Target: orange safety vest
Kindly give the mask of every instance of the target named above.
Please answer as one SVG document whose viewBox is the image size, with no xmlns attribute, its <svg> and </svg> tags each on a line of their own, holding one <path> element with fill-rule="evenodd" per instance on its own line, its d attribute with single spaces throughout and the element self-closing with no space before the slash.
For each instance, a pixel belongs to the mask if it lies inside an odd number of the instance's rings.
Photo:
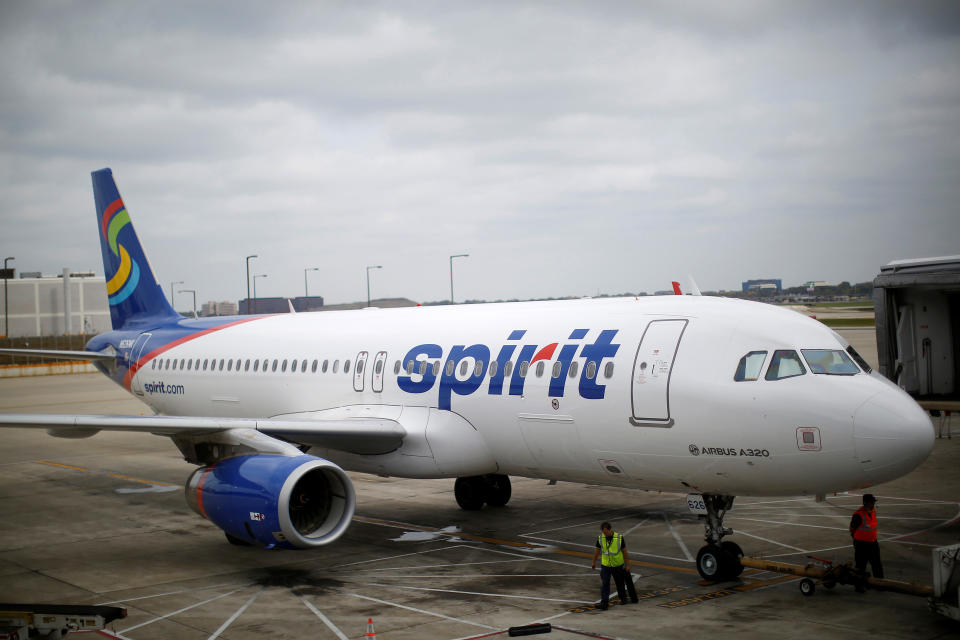
<svg viewBox="0 0 960 640">
<path fill-rule="evenodd" d="M 861 507 L 855 513 L 860 514 L 861 520 L 860 526 L 853 531 L 853 539 L 866 542 L 877 542 L 877 522 L 876 511 L 867 511 L 866 507 Z"/>
</svg>

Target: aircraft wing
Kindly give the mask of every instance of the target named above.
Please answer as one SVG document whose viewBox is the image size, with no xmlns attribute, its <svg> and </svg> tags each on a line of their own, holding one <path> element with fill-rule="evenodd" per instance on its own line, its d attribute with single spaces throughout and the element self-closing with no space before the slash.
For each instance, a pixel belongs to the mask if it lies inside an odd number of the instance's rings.
<svg viewBox="0 0 960 640">
<path fill-rule="evenodd" d="M 117 354 L 77 350 L 53 350 L 31 349 L 1 348 L 0 355 L 20 355 L 44 358 L 64 360 L 100 361 L 104 362 L 115 361 Z"/>
<path fill-rule="evenodd" d="M 407 431 L 396 421 L 383 418 L 353 418 L 334 420 L 255 419 L 182 416 L 22 414 L 0 414 L 0 427 L 39 428 L 47 429 L 51 435 L 68 438 L 81 438 L 91 436 L 102 430 L 140 432 L 172 437 L 181 436 L 195 436 L 241 429 L 251 429 L 272 437 L 297 444 L 316 446 L 362 454 L 382 454 L 398 449 Z"/>
</svg>

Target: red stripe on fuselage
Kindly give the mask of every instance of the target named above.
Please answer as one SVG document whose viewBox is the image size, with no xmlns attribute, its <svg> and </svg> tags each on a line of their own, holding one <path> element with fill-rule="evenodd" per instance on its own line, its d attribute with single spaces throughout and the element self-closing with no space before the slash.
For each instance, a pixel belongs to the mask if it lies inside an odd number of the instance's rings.
<svg viewBox="0 0 960 640">
<path fill-rule="evenodd" d="M 119 198 L 107 206 L 101 220 L 103 238 L 107 240 L 107 230 L 110 220 L 115 212 L 123 208 L 123 204 L 122 199 Z"/>
<path fill-rule="evenodd" d="M 158 348 L 140 358 L 134 363 L 130 367 L 124 377 L 123 382 L 123 387 L 129 391 L 133 377 L 140 368 L 152 359 L 174 347 L 205 335 L 221 330 L 266 317 L 272 317 L 272 314 L 267 316 L 254 316 L 215 327 L 182 337 Z"/>
</svg>

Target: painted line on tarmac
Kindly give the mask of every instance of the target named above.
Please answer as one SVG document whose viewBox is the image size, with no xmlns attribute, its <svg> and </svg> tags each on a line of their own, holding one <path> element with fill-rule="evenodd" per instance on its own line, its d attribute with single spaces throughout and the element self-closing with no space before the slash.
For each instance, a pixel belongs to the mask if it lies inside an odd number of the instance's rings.
<svg viewBox="0 0 960 640">
<path fill-rule="evenodd" d="M 39 460 L 35 463 L 80 472 L 92 476 L 101 476 L 130 481 L 153 486 L 166 487 L 172 487 L 178 489 L 183 485 L 159 481 L 155 481 L 143 479 L 112 472 L 93 470 L 83 467 L 48 461 Z"/>
<path fill-rule="evenodd" d="M 406 586 L 404 585 L 393 585 L 381 583 L 362 583 L 368 586 L 383 587 L 396 589 L 420 591 L 489 597 L 528 600 L 556 602 L 580 604 L 590 604 L 590 601 L 584 601 L 562 598 L 554 598 L 496 593 L 434 588 Z"/>
<path fill-rule="evenodd" d="M 497 628 L 487 625 L 449 616 L 442 614 L 401 604 L 380 599 L 352 592 L 351 596 L 382 604 L 416 612 L 460 623 L 478 627 L 490 630 L 497 630 Z"/>
<path fill-rule="evenodd" d="M 321 612 L 301 595 L 301 599 L 306 606 L 337 636 L 339 640 L 349 640 L 349 638 Z"/>
<path fill-rule="evenodd" d="M 434 533 L 440 536 L 445 536 L 532 551 L 592 559 L 593 553 L 565 549 L 557 547 L 524 542 L 513 541 L 471 534 L 460 531 L 456 532 L 443 530 L 438 528 L 360 516 L 355 516 L 353 520 L 369 524 L 387 527 Z M 651 568 L 687 573 L 697 573 L 696 569 L 642 561 L 632 560 L 630 564 Z"/>
<path fill-rule="evenodd" d="M 210 636 L 209 636 L 207 640 L 214 640 L 218 637 L 251 605 L 264 591 L 265 587 L 261 587 Z"/>
</svg>

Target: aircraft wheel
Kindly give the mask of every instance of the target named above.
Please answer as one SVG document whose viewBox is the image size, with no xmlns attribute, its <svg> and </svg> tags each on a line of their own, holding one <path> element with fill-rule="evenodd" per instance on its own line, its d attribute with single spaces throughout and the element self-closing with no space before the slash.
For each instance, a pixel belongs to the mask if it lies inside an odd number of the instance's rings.
<svg viewBox="0 0 960 640">
<path fill-rule="evenodd" d="M 701 548 L 697 555 L 697 569 L 703 579 L 713 581 L 725 581 L 729 563 L 727 559 L 727 555 L 718 545 L 710 544 Z"/>
<path fill-rule="evenodd" d="M 812 580 L 808 578 L 803 578 L 799 584 L 799 588 L 801 592 L 804 596 L 812 596 L 815 591 L 815 584 Z"/>
<path fill-rule="evenodd" d="M 729 562 L 729 577 L 733 578 L 738 576 L 743 572 L 743 567 L 740 561 L 744 554 L 742 550 L 738 544 L 732 541 L 723 541 L 720 545 L 721 549 L 728 554 Z"/>
<path fill-rule="evenodd" d="M 501 507 L 506 505 L 510 500 L 512 493 L 511 483 L 508 475 L 498 474 L 487 474 L 484 478 L 486 481 L 486 503 L 491 506 L 496 507 Z"/>
<path fill-rule="evenodd" d="M 486 501 L 486 483 L 481 475 L 469 477 L 457 478 L 454 489 L 456 502 L 462 509 L 471 511 L 481 509 Z"/>
</svg>

